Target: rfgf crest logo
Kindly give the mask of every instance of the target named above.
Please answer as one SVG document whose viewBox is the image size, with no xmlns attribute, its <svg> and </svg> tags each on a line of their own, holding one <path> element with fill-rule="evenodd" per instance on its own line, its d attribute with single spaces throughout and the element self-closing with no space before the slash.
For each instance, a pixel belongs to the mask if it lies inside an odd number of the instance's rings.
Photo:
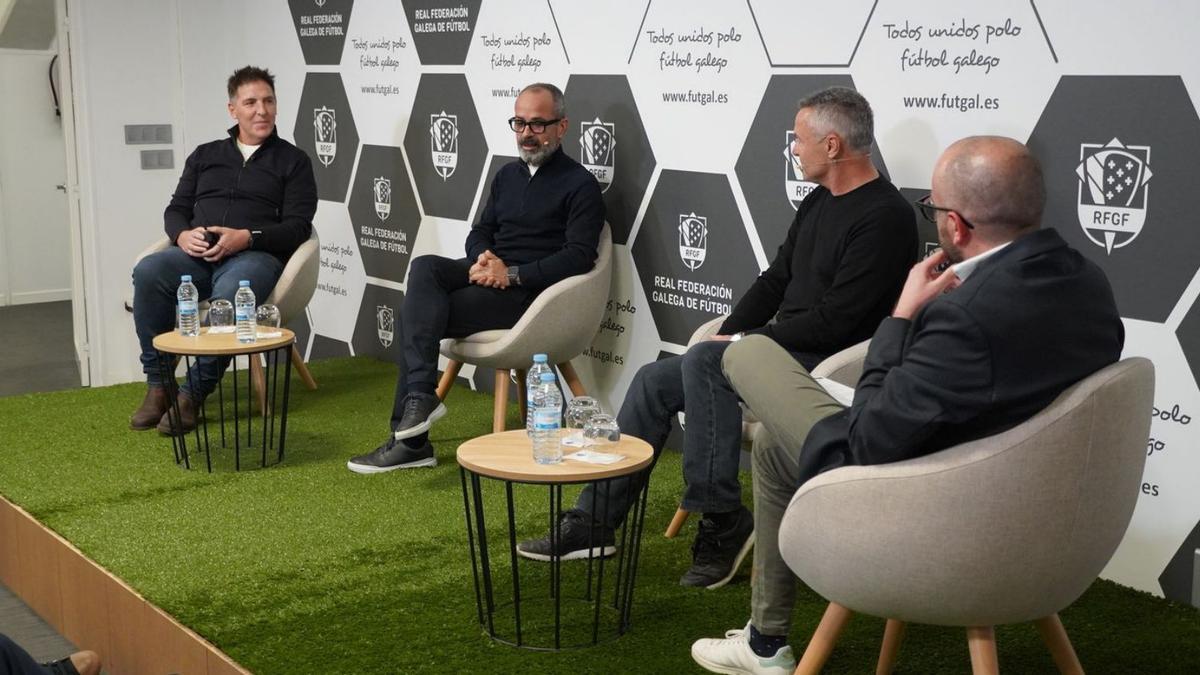
<svg viewBox="0 0 1200 675">
<path fill-rule="evenodd" d="M 316 152 L 322 164 L 327 167 L 333 162 L 336 156 L 337 145 L 336 140 L 336 125 L 335 110 L 328 108 L 322 107 L 314 110 L 314 132 Z"/>
<path fill-rule="evenodd" d="M 801 202 L 812 190 L 816 188 L 817 184 L 804 180 L 802 169 L 798 159 L 792 151 L 794 139 L 794 131 L 789 130 L 784 133 L 786 142 L 783 151 L 785 162 L 784 170 L 785 174 L 784 186 L 787 197 L 793 208 L 797 210 Z"/>
<path fill-rule="evenodd" d="M 597 116 L 592 123 L 585 122 L 581 124 L 580 142 L 582 165 L 595 176 L 601 187 L 603 193 L 611 186 L 615 169 L 615 124 L 602 122 Z"/>
<path fill-rule="evenodd" d="M 377 335 L 381 345 L 385 348 L 389 347 L 392 343 L 394 338 L 394 313 L 393 309 L 385 305 L 379 305 L 376 307 L 377 331 Z"/>
<path fill-rule="evenodd" d="M 703 216 L 697 216 L 694 212 L 686 215 L 680 214 L 679 219 L 679 251 L 682 262 L 688 269 L 695 271 L 704 263 L 706 255 L 707 233 L 707 218 Z"/>
<path fill-rule="evenodd" d="M 1148 183 L 1153 175 L 1149 167 L 1150 146 L 1126 146 L 1116 137 L 1104 145 L 1083 143 L 1080 147 L 1080 163 L 1075 170 L 1078 180 L 1078 219 L 1086 236 L 1110 255 L 1114 249 L 1128 245 L 1139 235 L 1145 222 L 1148 206 Z"/>
<path fill-rule="evenodd" d="M 390 214 L 392 193 L 391 188 L 391 180 L 384 177 L 379 177 L 374 179 L 373 184 L 373 190 L 375 210 L 377 215 L 381 221 L 386 221 Z"/>
<path fill-rule="evenodd" d="M 432 114 L 430 130 L 431 140 L 431 153 L 433 165 L 436 172 L 445 181 L 453 174 L 456 168 L 458 156 L 458 122 L 457 115 L 448 115 L 444 110 L 439 114 Z"/>
</svg>

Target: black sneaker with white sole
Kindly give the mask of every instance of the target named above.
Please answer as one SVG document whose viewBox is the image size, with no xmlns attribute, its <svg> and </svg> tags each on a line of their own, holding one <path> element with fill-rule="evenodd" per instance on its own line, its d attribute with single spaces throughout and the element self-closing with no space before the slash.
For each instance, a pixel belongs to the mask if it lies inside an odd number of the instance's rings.
<svg viewBox="0 0 1200 675">
<path fill-rule="evenodd" d="M 353 472 L 363 474 L 380 473 L 400 469 L 436 466 L 437 462 L 432 444 L 427 440 L 421 448 L 414 449 L 393 438 L 389 438 L 373 452 L 355 457 L 348 461 L 347 468 Z"/>
<path fill-rule="evenodd" d="M 552 543 L 550 533 L 540 539 L 521 542 L 517 547 L 517 554 L 528 559 L 549 562 L 556 553 L 561 560 L 575 560 L 590 557 L 610 557 L 616 552 L 615 542 L 613 530 L 591 520 L 590 515 L 578 510 L 572 509 L 562 513 L 559 522 L 558 540 Z"/>
<path fill-rule="evenodd" d="M 445 415 L 447 411 L 446 406 L 434 395 L 414 392 L 407 395 L 403 402 L 403 412 L 394 432 L 395 440 L 403 440 L 429 431 L 433 423 Z"/>
<path fill-rule="evenodd" d="M 710 590 L 718 588 L 729 582 L 754 544 L 754 531 L 753 514 L 743 506 L 720 524 L 709 518 L 703 518 L 699 523 L 697 536 L 692 548 L 693 560 L 691 568 L 682 576 L 680 583 L 685 586 L 702 587 Z"/>
</svg>

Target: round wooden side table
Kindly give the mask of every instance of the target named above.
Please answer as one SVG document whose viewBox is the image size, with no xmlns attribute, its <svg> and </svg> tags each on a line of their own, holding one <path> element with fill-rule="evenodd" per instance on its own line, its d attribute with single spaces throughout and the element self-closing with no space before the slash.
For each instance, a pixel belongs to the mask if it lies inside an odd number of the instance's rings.
<svg viewBox="0 0 1200 675">
<path fill-rule="evenodd" d="M 619 442 L 601 449 L 625 456 L 617 463 L 602 465 L 566 459 L 557 464 L 538 464 L 533 461 L 531 441 L 523 429 L 489 434 L 464 442 L 457 451 L 479 622 L 494 641 L 534 650 L 562 650 L 564 625 L 569 629 L 567 648 L 595 645 L 604 637 L 616 639 L 628 629 L 639 555 L 649 476 L 654 460 L 652 447 L 642 439 L 623 434 Z M 517 556 L 517 524 L 513 484 L 548 487 L 549 533 L 556 538 L 562 510 L 562 490 L 565 485 L 594 484 L 598 514 L 608 514 L 611 482 L 630 479 L 643 472 L 641 489 L 633 496 L 629 512 L 613 538 L 617 547 L 615 563 L 606 565 L 606 556 L 593 554 L 603 546 L 601 526 L 590 526 L 586 564 L 564 589 L 563 559 L 553 554 L 546 563 Z M 503 556 L 494 556 L 489 548 L 487 523 L 481 477 L 503 483 L 507 516 L 507 545 Z M 503 565 L 506 557 L 511 573 L 511 602 L 497 603 L 499 579 L 492 569 L 494 564 Z M 548 576 L 548 585 L 521 583 L 522 568 L 529 577 Z M 552 637 L 530 640 L 530 634 L 552 627 Z M 590 630 L 578 623 L 590 618 Z M 512 625 L 505 610 L 511 605 Z M 605 602 L 607 589 L 611 591 L 611 602 Z M 564 455 L 574 451 L 564 447 Z"/>
<path fill-rule="evenodd" d="M 239 375 L 236 357 L 244 355 L 253 360 L 262 355 L 265 364 L 260 384 L 263 390 L 260 400 L 261 427 L 260 432 L 261 466 L 266 467 L 268 449 L 276 450 L 276 463 L 281 462 L 284 455 L 291 370 L 290 349 L 295 340 L 294 332 L 285 328 L 260 329 L 255 343 L 240 343 L 234 333 L 210 333 L 208 328 L 202 328 L 199 336 L 186 337 L 174 331 L 156 336 L 152 344 L 158 352 L 163 382 L 173 382 L 176 357 L 184 358 L 189 388 L 195 390 L 190 368 L 194 357 L 230 357 L 232 370 L 233 426 L 232 436 L 235 453 L 235 470 L 240 470 L 240 453 L 244 444 L 247 449 L 254 449 L 255 441 L 251 395 L 251 375 L 254 368 L 246 368 L 246 392 L 239 398 Z M 176 463 L 190 469 L 187 434 L 181 430 L 178 400 L 172 396 L 172 406 L 167 410 L 172 429 L 171 438 Z M 208 472 L 213 471 L 209 435 L 209 422 L 204 400 L 196 401 L 197 424 L 193 431 L 196 450 L 204 451 Z M 223 383 L 217 383 L 218 417 L 221 447 L 227 447 L 226 426 Z M 283 367 L 281 405 L 277 406 L 280 385 L 278 381 L 280 361 Z M 241 421 L 241 398 L 245 398 L 245 420 Z M 276 445 L 276 413 L 278 409 L 278 445 Z M 246 430 L 243 441 L 242 426 Z"/>
</svg>

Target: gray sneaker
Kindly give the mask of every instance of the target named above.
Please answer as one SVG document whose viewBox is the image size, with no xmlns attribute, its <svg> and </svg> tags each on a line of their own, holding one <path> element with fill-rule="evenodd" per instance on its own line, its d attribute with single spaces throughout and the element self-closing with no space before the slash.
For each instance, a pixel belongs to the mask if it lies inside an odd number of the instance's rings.
<svg viewBox="0 0 1200 675">
<path fill-rule="evenodd" d="M 432 424 L 446 414 L 448 408 L 434 395 L 419 393 L 410 393 L 405 398 L 403 404 L 403 413 L 394 433 L 394 438 L 400 441 L 429 431 Z"/>
<path fill-rule="evenodd" d="M 354 457 L 348 461 L 347 468 L 353 472 L 361 474 L 381 473 L 399 469 L 437 466 L 437 462 L 432 444 L 428 441 L 420 448 L 414 449 L 393 438 L 390 438 L 372 452 Z"/>
</svg>

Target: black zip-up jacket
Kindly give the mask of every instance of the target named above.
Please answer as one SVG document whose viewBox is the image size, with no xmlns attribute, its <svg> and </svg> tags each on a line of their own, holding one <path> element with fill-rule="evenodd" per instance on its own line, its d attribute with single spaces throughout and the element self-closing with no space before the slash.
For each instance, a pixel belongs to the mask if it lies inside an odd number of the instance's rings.
<svg viewBox="0 0 1200 675">
<path fill-rule="evenodd" d="M 278 136 L 275 129 L 247 161 L 236 146 L 237 125 L 228 130 L 229 138 L 199 145 L 186 161 L 182 175 L 164 215 L 166 234 L 173 243 L 181 233 L 190 229 L 217 225 L 252 231 L 251 249 L 268 252 L 285 261 L 310 236 L 317 203 L 317 192 L 311 162 L 307 154 Z"/>
</svg>

